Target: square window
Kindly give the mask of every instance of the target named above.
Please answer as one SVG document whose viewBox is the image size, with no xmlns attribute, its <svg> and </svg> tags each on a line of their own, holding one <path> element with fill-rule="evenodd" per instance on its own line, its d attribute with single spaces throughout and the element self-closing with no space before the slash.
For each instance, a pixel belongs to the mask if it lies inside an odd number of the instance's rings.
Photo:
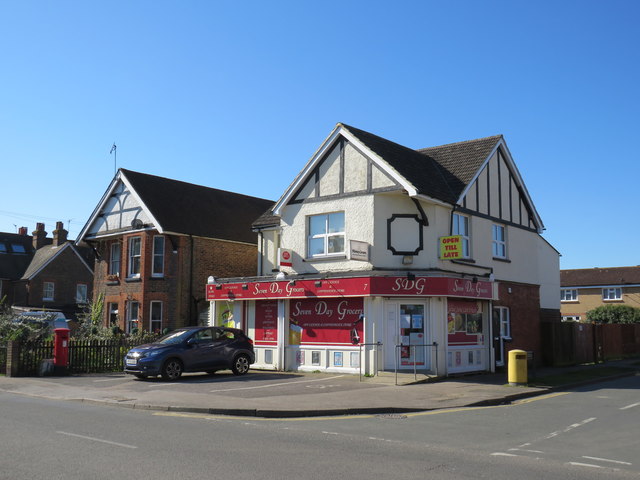
<svg viewBox="0 0 640 480">
<path fill-rule="evenodd" d="M 334 213 L 310 216 L 308 220 L 308 257 L 316 257 L 340 255 L 345 253 L 345 226 L 344 211 Z"/>
</svg>

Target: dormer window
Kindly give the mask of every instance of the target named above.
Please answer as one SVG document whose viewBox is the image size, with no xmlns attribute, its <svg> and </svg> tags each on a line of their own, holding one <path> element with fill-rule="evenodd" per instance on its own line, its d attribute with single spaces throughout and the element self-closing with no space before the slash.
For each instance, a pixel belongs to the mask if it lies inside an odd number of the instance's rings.
<svg viewBox="0 0 640 480">
<path fill-rule="evenodd" d="M 336 212 L 334 213 L 310 216 L 308 218 L 308 257 L 325 257 L 345 254 L 345 229 L 344 212 Z"/>
</svg>

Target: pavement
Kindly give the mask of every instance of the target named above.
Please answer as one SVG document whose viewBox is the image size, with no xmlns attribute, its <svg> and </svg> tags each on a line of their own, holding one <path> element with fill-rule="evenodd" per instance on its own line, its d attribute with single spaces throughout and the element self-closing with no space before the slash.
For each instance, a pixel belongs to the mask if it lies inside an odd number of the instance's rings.
<svg viewBox="0 0 640 480">
<path fill-rule="evenodd" d="M 546 394 L 555 390 L 576 387 L 578 383 L 566 384 L 561 387 L 529 386 L 508 386 L 506 373 L 489 373 L 446 378 L 435 381 L 424 376 L 385 374 L 370 378 L 347 374 L 280 372 L 253 370 L 240 378 L 224 371 L 212 375 L 200 374 L 186 374 L 176 382 L 167 382 L 157 379 L 139 380 L 132 376 L 118 373 L 51 377 L 0 377 L 0 392 L 65 401 L 72 401 L 136 409 L 274 418 L 325 416 L 363 414 L 395 414 L 453 408 L 506 404 L 520 399 Z M 625 371 L 596 381 L 600 382 L 623 376 L 640 375 L 640 362 L 636 359 L 608 363 L 603 366 L 626 367 Z M 540 369 L 535 372 L 536 384 L 543 385 L 545 376 L 603 365 L 562 368 Z"/>
</svg>

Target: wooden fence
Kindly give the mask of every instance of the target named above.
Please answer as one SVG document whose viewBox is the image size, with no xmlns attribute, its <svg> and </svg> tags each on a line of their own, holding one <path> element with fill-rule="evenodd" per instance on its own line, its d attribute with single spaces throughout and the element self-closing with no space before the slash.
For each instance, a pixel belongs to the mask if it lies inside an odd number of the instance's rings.
<svg viewBox="0 0 640 480">
<path fill-rule="evenodd" d="M 69 359 L 68 372 L 77 374 L 84 373 L 97 373 L 122 371 L 124 367 L 124 357 L 127 351 L 140 343 L 125 338 L 112 340 L 80 340 L 70 339 L 69 344 Z M 43 365 L 53 358 L 54 343 L 51 339 L 46 341 L 26 342 L 12 342 L 9 349 L 16 365 L 9 365 L 13 362 L 6 361 L 6 352 L 4 366 L 0 372 L 6 371 L 8 375 L 21 376 L 36 376 L 42 374 Z M 2 350 L 0 350 L 0 367 L 2 363 Z"/>
<path fill-rule="evenodd" d="M 574 322 L 565 322 L 561 323 L 542 323 L 541 335 L 542 333 L 543 360 L 546 365 L 555 366 L 569 365 L 585 363 L 594 363 L 640 355 L 640 324 L 593 324 Z"/>
</svg>

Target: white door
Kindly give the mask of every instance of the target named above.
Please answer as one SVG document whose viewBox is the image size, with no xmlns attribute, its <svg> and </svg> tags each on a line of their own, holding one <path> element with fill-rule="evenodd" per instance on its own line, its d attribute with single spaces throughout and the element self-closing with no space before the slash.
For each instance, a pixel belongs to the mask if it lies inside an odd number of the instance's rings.
<svg viewBox="0 0 640 480">
<path fill-rule="evenodd" d="M 387 302 L 386 310 L 385 365 L 386 370 L 422 370 L 430 368 L 430 349 L 427 345 L 428 320 L 426 316 L 427 308 L 424 302 L 407 301 Z"/>
</svg>

